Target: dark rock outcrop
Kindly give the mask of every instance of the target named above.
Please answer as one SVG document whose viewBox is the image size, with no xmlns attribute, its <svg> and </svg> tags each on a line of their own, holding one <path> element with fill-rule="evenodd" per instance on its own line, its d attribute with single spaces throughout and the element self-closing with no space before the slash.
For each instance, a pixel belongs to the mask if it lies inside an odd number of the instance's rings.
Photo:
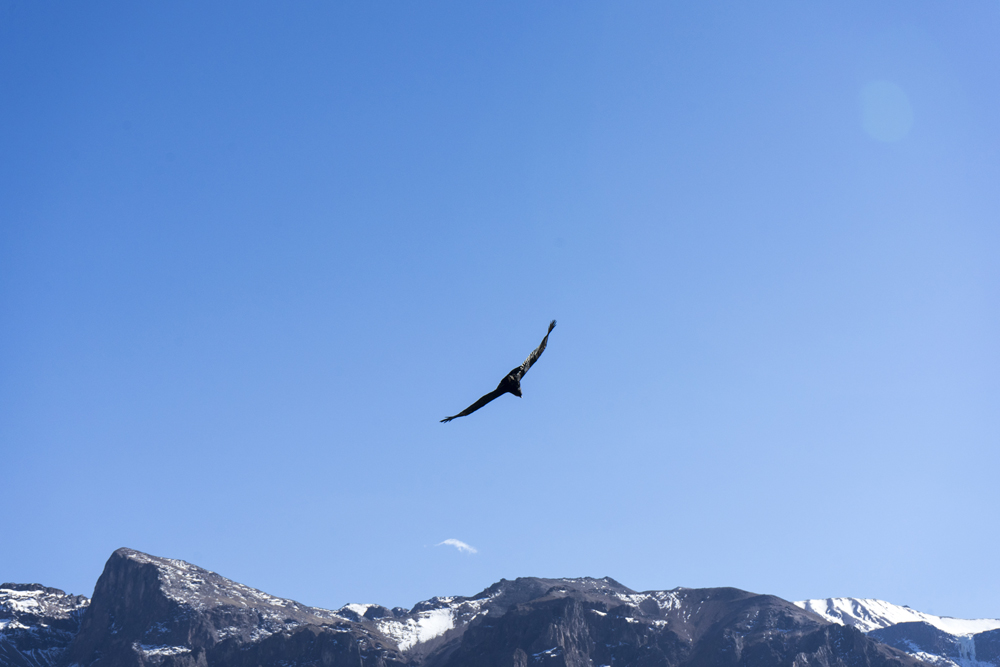
<svg viewBox="0 0 1000 667">
<path fill-rule="evenodd" d="M 905 622 L 871 631 L 867 634 L 881 642 L 907 652 L 916 653 L 926 653 L 956 661 L 962 659 L 963 647 L 958 637 L 943 631 L 928 623 L 922 622 Z"/>
<path fill-rule="evenodd" d="M 977 633 L 973 638 L 976 655 L 976 659 L 981 662 L 989 663 L 995 666 L 1000 667 L 1000 629 Z"/>
</svg>

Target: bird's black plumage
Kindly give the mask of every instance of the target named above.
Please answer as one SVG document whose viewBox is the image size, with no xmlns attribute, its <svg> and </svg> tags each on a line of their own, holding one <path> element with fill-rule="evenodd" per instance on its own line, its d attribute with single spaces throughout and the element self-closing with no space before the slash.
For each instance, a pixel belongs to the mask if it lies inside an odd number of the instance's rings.
<svg viewBox="0 0 1000 667">
<path fill-rule="evenodd" d="M 554 320 L 549 323 L 548 331 L 537 348 L 533 350 L 521 365 L 511 370 L 500 382 L 495 390 L 483 396 L 474 403 L 458 414 L 444 418 L 441 422 L 446 423 L 456 418 L 469 415 L 505 393 L 511 393 L 519 397 L 522 395 L 520 384 L 521 379 L 538 359 L 546 348 L 549 335 L 556 325 L 556 321 Z"/>
</svg>

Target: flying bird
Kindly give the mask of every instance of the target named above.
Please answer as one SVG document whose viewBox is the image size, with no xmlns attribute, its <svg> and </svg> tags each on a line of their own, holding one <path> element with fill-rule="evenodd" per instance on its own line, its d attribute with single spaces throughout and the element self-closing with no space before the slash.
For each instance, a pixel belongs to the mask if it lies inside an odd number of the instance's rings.
<svg viewBox="0 0 1000 667">
<path fill-rule="evenodd" d="M 549 325 L 547 333 L 539 345 L 525 360 L 521 365 L 511 370 L 500 382 L 495 390 L 483 396 L 463 411 L 455 415 L 444 418 L 440 421 L 445 424 L 456 418 L 469 415 L 505 393 L 511 393 L 518 397 L 522 396 L 520 381 L 530 368 L 539 358 L 546 348 L 549 335 L 556 325 L 556 321 L 552 320 Z"/>
</svg>

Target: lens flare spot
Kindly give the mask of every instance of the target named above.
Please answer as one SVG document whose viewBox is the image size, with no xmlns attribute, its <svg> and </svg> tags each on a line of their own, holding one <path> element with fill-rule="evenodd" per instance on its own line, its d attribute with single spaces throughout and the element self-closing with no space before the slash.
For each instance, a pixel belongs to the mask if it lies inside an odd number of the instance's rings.
<svg viewBox="0 0 1000 667">
<path fill-rule="evenodd" d="M 913 110 L 906 94 L 899 85 L 886 81 L 873 81 L 863 87 L 860 95 L 863 128 L 874 139 L 885 142 L 894 142 L 903 139 L 912 129 L 914 122 Z"/>
</svg>

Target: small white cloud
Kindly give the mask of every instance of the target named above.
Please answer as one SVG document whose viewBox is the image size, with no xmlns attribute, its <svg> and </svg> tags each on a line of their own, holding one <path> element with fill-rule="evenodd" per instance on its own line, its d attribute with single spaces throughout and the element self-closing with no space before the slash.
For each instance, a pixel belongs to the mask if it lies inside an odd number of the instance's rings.
<svg viewBox="0 0 1000 667">
<path fill-rule="evenodd" d="M 458 550 L 463 553 L 473 554 L 477 553 L 477 549 L 472 546 L 454 538 L 449 538 L 439 543 L 435 546 L 449 545 L 454 547 Z"/>
</svg>

